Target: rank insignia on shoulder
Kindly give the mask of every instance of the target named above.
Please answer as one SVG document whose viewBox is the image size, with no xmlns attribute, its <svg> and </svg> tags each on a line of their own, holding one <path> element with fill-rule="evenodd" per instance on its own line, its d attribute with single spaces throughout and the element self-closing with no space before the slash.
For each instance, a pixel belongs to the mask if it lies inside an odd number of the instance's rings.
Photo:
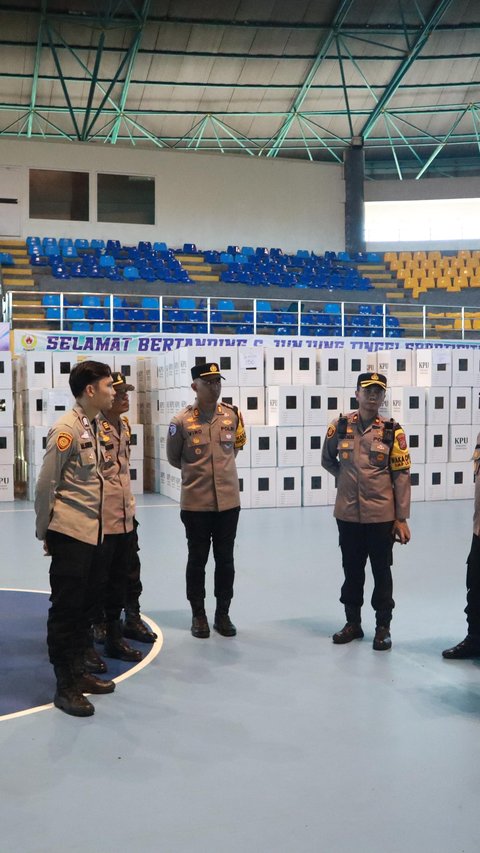
<svg viewBox="0 0 480 853">
<path fill-rule="evenodd" d="M 223 413 L 222 411 L 222 407 L 219 403 L 217 406 L 217 414 L 221 414 Z"/>
<path fill-rule="evenodd" d="M 169 433 L 172 437 L 173 436 L 175 435 L 177 431 L 177 427 L 176 424 L 172 423 L 169 426 Z"/>
<path fill-rule="evenodd" d="M 63 452 L 67 450 L 71 445 L 73 441 L 73 437 L 69 434 L 64 432 L 62 432 L 57 436 L 56 445 L 59 451 Z"/>
<path fill-rule="evenodd" d="M 401 450 L 405 451 L 407 448 L 406 438 L 405 434 L 403 432 L 399 433 L 397 437 L 398 445 L 399 446 Z"/>
<path fill-rule="evenodd" d="M 328 427 L 327 434 L 327 438 L 331 438 L 336 432 L 336 428 L 334 424 L 332 424 Z"/>
<path fill-rule="evenodd" d="M 85 427 L 90 429 L 91 427 L 91 426 L 90 422 L 86 416 L 83 416 L 81 420 L 82 420 L 82 423 Z"/>
</svg>

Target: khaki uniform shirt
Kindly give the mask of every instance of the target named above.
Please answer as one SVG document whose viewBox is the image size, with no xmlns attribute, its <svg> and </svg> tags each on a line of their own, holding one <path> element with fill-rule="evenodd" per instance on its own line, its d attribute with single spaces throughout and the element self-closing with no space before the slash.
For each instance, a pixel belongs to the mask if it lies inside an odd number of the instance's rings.
<svg viewBox="0 0 480 853">
<path fill-rule="evenodd" d="M 172 466 L 181 470 L 182 476 L 181 499 L 181 509 L 193 511 L 223 511 L 240 506 L 239 484 L 235 460 L 235 445 L 244 446 L 246 438 L 243 430 L 243 444 L 236 442 L 236 438 L 240 433 L 243 424 L 240 413 L 236 413 L 232 407 L 225 403 L 217 404 L 215 411 L 210 420 L 194 405 L 189 405 L 173 418 L 169 426 L 167 441 L 167 459 Z"/>
<path fill-rule="evenodd" d="M 344 416 L 348 419 L 345 438 L 338 435 L 338 418 L 329 426 L 322 450 L 322 466 L 337 478 L 337 495 L 333 515 L 340 520 L 361 523 L 375 523 L 408 519 L 410 511 L 410 458 L 404 431 L 398 424 L 394 424 L 394 438 L 391 445 L 383 440 L 386 420 L 379 416 L 363 431 L 357 411 Z"/>
<path fill-rule="evenodd" d="M 476 446 L 473 457 L 474 463 L 475 491 L 473 525 L 473 534 L 480 537 L 480 432 L 477 437 Z"/>
<path fill-rule="evenodd" d="M 48 433 L 46 450 L 36 486 L 35 504 L 36 520 L 36 537 L 44 541 L 48 529 L 56 531 L 96 546 L 101 535 L 103 492 L 103 478 L 101 474 L 102 454 L 98 438 L 98 422 L 96 422 L 96 435 L 93 425 L 77 403 L 72 410 L 62 415 Z"/>
<path fill-rule="evenodd" d="M 135 500 L 131 492 L 131 487 L 129 467 L 131 433 L 128 418 L 124 415 L 120 416 L 118 431 L 116 427 L 107 419 L 102 414 L 99 419 L 99 440 L 102 448 L 105 452 L 102 470 L 104 481 L 104 496 L 103 529 L 105 535 L 127 533 L 133 531 L 133 522 L 135 511 Z"/>
</svg>

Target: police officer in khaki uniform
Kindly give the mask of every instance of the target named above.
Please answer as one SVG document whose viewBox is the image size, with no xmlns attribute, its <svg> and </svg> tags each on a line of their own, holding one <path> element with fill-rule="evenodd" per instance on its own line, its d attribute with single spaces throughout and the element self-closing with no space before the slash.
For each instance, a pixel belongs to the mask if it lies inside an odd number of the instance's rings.
<svg viewBox="0 0 480 853">
<path fill-rule="evenodd" d="M 102 565 L 105 584 L 98 601 L 99 612 L 105 614 L 105 631 L 104 650 L 106 656 L 132 662 L 142 660 L 142 653 L 128 645 L 123 638 L 120 616 L 125 602 L 128 573 L 136 552 L 137 541 L 134 526 L 135 500 L 132 494 L 129 469 L 131 432 L 128 419 L 123 412 L 129 408 L 128 392 L 134 389 L 120 372 L 114 372 L 112 385 L 115 395 L 112 406 L 101 413 L 99 420 L 99 440 L 105 451 L 103 468 L 104 490 L 103 540 L 99 548 L 98 558 Z"/>
<path fill-rule="evenodd" d="M 113 375 L 113 384 L 115 396 L 112 408 L 103 416 L 113 429 L 111 436 L 118 458 L 121 471 L 122 491 L 114 495 L 114 507 L 119 501 L 126 502 L 125 512 L 130 517 L 134 500 L 130 490 L 130 478 L 125 475 L 129 469 L 131 430 L 127 414 L 129 410 L 129 399 L 128 392 L 134 390 L 134 386 L 127 383 L 125 376 L 116 371 Z M 140 575 L 141 569 L 138 540 L 138 521 L 133 517 L 133 534 L 130 561 L 126 571 L 126 578 L 122 578 L 123 606 L 125 610 L 125 620 L 122 627 L 124 637 L 148 644 L 153 644 L 158 636 L 140 617 L 140 597 L 143 589 Z M 94 627 L 94 635 L 96 642 L 104 645 L 106 630 L 104 605 L 99 607 Z M 106 474 L 107 488 L 114 487 L 113 471 L 111 467 Z M 97 666 L 101 667 L 97 671 L 105 671 L 101 665 L 101 658 L 95 653 Z M 119 519 L 122 515 L 122 510 L 115 525 L 117 532 L 122 532 Z"/>
<path fill-rule="evenodd" d="M 477 439 L 473 460 L 474 464 L 475 490 L 473 525 L 473 534 L 470 552 L 467 559 L 467 574 L 466 578 L 467 596 L 467 604 L 465 610 L 467 617 L 468 633 L 464 640 L 453 647 L 447 649 L 442 652 L 443 657 L 447 659 L 464 659 L 480 657 L 480 432 Z"/>
<path fill-rule="evenodd" d="M 35 505 L 37 538 L 43 541 L 45 553 L 51 556 L 50 578 L 51 592 L 47 631 L 47 641 L 50 660 L 53 665 L 57 682 L 54 705 L 67 713 L 76 716 L 89 716 L 94 713 L 94 707 L 82 693 L 112 693 L 116 685 L 110 681 L 103 681 L 84 671 L 84 656 L 88 643 L 88 634 L 101 579 L 95 559 L 102 536 L 103 481 L 101 470 L 105 452 L 100 445 L 96 417 L 101 409 L 108 410 L 114 396 L 110 366 L 94 361 L 85 361 L 75 366 L 70 375 L 70 388 L 76 400 L 73 410 L 62 415 L 48 433 L 46 450 L 36 487 Z"/>
<path fill-rule="evenodd" d="M 185 527 L 188 546 L 188 559 L 186 573 L 187 597 L 191 604 L 193 617 L 191 631 L 194 637 L 205 638 L 211 633 L 205 612 L 205 569 L 212 542 L 215 561 L 214 589 L 216 600 L 214 629 L 223 636 L 235 636 L 236 629 L 229 617 L 230 602 L 233 596 L 234 566 L 233 551 L 240 508 L 239 486 L 235 460 L 236 452 L 246 444 L 246 437 L 241 414 L 235 407 L 218 402 L 221 390 L 221 377 L 217 363 L 206 363 L 192 368 L 192 388 L 196 393 L 196 400 L 173 418 L 169 426 L 167 441 L 167 456 L 170 464 L 182 471 L 181 518 Z"/>
<path fill-rule="evenodd" d="M 365 372 L 358 377 L 356 395 L 359 410 L 340 417 L 329 426 L 322 450 L 322 465 L 337 479 L 337 494 L 334 511 L 337 522 L 345 577 L 340 600 L 345 606 L 347 622 L 343 629 L 333 635 L 333 643 L 342 644 L 364 637 L 361 622 L 366 561 L 369 557 L 375 582 L 371 605 L 376 612 L 376 631 L 373 646 L 374 650 L 387 650 L 391 648 L 390 623 L 394 606 L 391 566 L 394 540 L 405 544 L 411 539 L 407 520 L 410 508 L 410 457 L 404 432 L 398 423 L 379 416 L 379 409 L 384 400 L 387 385 L 385 375 Z"/>
</svg>

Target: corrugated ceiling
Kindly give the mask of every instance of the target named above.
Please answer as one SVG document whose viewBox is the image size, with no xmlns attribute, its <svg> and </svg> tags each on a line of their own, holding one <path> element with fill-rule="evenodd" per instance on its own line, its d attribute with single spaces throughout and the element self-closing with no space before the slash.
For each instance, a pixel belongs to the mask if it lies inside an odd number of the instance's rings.
<svg viewBox="0 0 480 853">
<path fill-rule="evenodd" d="M 289 157 L 338 162 L 350 144 L 364 144 L 367 176 L 428 177 L 432 175 L 480 174 L 480 4 L 474 0 L 254 0 L 154 0 L 102 2 L 46 0 L 39 2 L 0 3 L 0 135 L 53 139 L 60 137 L 92 143 L 183 148 L 193 152 L 218 151 L 265 157 Z"/>
</svg>

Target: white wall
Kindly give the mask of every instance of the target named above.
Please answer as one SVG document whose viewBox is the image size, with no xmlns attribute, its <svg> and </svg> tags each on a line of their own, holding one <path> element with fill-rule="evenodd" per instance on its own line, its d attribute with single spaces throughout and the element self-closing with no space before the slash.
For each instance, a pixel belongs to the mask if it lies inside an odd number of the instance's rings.
<svg viewBox="0 0 480 853">
<path fill-rule="evenodd" d="M 19 194 L 22 238 L 32 234 L 44 236 L 116 238 L 127 244 L 143 240 L 162 240 L 175 247 L 194 241 L 200 249 L 225 249 L 228 244 L 279 247 L 289 252 L 302 248 L 318 251 L 344 249 L 344 185 L 341 165 L 266 159 L 243 156 L 124 148 L 92 143 L 86 144 L 0 139 L 0 164 L 21 167 Z M 90 171 L 90 222 L 63 222 L 57 226 L 53 220 L 30 220 L 28 216 L 28 168 Z M 156 180 L 156 226 L 96 223 L 96 172 L 153 176 Z"/>
<path fill-rule="evenodd" d="M 448 199 L 480 199 L 480 177 L 469 178 L 437 178 L 413 180 L 366 181 L 365 186 L 365 202 L 377 202 L 423 200 L 438 200 L 439 204 Z M 371 251 L 400 250 L 414 250 L 419 249 L 444 250 L 467 248 L 480 248 L 480 231 L 477 239 L 452 239 L 407 241 L 389 241 L 388 246 L 383 242 L 367 241 L 367 249 Z"/>
</svg>

